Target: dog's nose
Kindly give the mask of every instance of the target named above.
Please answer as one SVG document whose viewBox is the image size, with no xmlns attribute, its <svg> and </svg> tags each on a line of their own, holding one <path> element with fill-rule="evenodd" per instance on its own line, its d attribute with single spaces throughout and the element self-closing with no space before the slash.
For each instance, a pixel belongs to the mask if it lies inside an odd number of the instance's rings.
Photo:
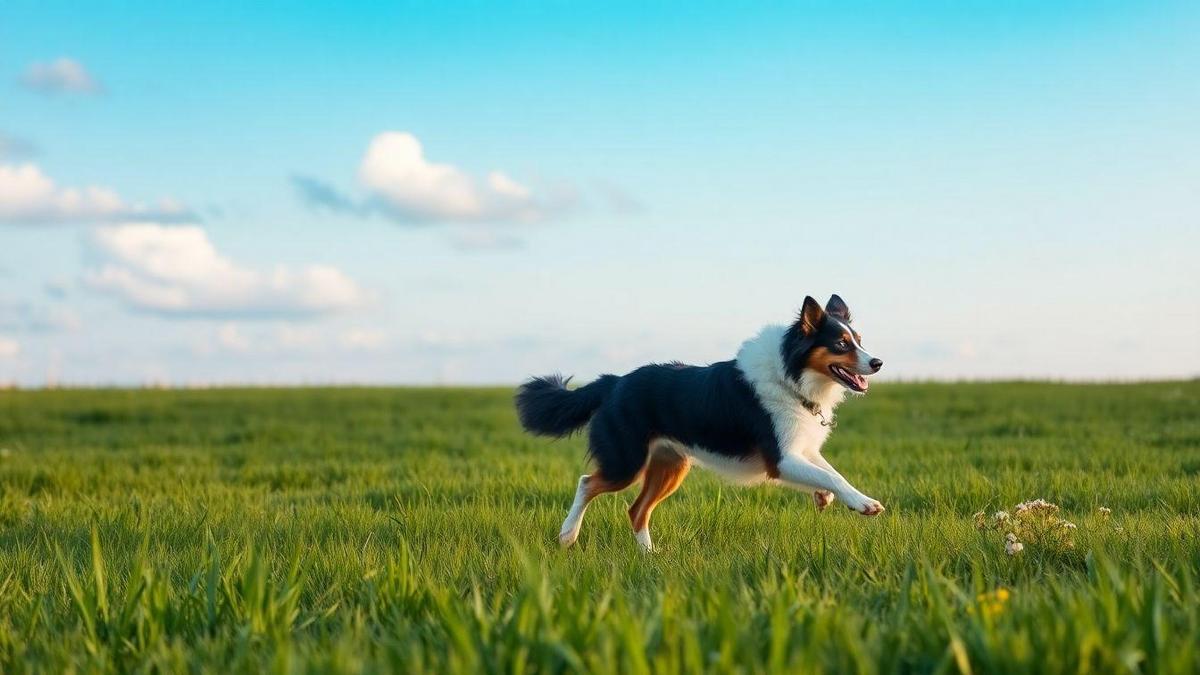
<svg viewBox="0 0 1200 675">
<path fill-rule="evenodd" d="M 880 358 L 873 358 L 869 361 L 869 365 L 873 370 L 874 372 L 878 372 L 882 368 L 883 362 Z"/>
</svg>

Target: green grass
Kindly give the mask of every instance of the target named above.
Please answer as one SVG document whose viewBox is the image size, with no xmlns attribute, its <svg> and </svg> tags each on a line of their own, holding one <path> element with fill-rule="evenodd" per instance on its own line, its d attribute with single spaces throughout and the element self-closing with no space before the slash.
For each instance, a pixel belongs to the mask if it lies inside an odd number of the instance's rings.
<svg viewBox="0 0 1200 675">
<path fill-rule="evenodd" d="M 807 496 L 777 487 L 732 487 L 699 470 L 654 515 L 655 554 L 638 552 L 625 513 L 633 491 L 595 501 L 574 550 L 560 551 L 554 538 L 585 463 L 581 438 L 551 443 L 519 432 L 506 390 L 404 389 L 0 392 L 0 672 L 504 671 L 985 672 L 1198 672 L 1200 665 L 1200 381 L 1119 386 L 1031 384 L 885 384 L 843 406 L 826 454 L 854 483 L 889 507 L 880 518 L 862 518 L 841 507 L 817 514 Z M 972 515 L 1045 496 L 1076 524 L 1073 547 L 1031 544 L 1012 558 L 1003 551 L 1003 532 L 976 530 Z M 1002 588 L 1012 591 L 1007 603 L 977 597 Z"/>
</svg>

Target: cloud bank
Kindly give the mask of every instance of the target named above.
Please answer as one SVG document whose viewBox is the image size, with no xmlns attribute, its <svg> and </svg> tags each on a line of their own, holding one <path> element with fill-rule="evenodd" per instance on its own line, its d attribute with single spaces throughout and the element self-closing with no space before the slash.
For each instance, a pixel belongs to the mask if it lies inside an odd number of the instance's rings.
<svg viewBox="0 0 1200 675">
<path fill-rule="evenodd" d="M 389 131 L 378 135 L 370 142 L 359 169 L 359 180 L 389 213 L 400 220 L 418 222 L 534 221 L 543 216 L 546 207 L 531 189 L 500 171 L 492 171 L 482 178 L 477 178 L 452 165 L 431 162 L 424 155 L 423 147 L 416 137 L 409 133 Z"/>
<path fill-rule="evenodd" d="M 26 70 L 19 81 L 30 90 L 49 95 L 67 94 L 82 95 L 95 95 L 103 92 L 103 87 L 86 69 L 81 63 L 65 56 L 51 61 L 32 63 Z"/>
<path fill-rule="evenodd" d="M 141 222 L 97 227 L 90 240 L 92 252 L 101 262 L 83 279 L 89 287 L 115 296 L 131 308 L 168 316 L 265 318 L 284 316 L 311 316 L 348 310 L 365 304 L 366 295 L 359 285 L 338 269 L 324 265 L 308 265 L 296 270 L 280 265 L 267 270 L 241 266 L 218 252 L 202 228 L 194 225 L 174 226 L 151 222 Z"/>
<path fill-rule="evenodd" d="M 97 186 L 73 187 L 61 187 L 32 163 L 0 164 L 0 223 L 45 224 L 143 218 L 158 220 L 178 220 L 188 217 L 187 209 L 175 200 L 165 199 L 152 207 L 127 202 L 111 189 Z"/>
<path fill-rule="evenodd" d="M 357 182 L 365 195 L 360 198 L 347 195 L 323 180 L 305 175 L 292 175 L 291 182 L 303 202 L 314 209 L 360 216 L 379 212 L 400 223 L 414 225 L 437 224 L 493 224 L 519 222 L 535 222 L 566 213 L 576 205 L 577 197 L 573 190 L 537 190 L 496 169 L 479 177 L 451 164 L 433 162 L 426 157 L 423 146 L 415 136 L 407 132 L 389 131 L 378 134 L 372 139 L 359 165 Z"/>
</svg>

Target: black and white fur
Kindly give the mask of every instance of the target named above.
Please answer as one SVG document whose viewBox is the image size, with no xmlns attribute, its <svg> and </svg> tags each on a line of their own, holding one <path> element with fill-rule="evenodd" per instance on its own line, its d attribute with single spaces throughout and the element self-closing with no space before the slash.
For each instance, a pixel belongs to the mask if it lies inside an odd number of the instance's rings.
<svg viewBox="0 0 1200 675">
<path fill-rule="evenodd" d="M 580 479 L 576 497 L 559 535 L 561 544 L 568 546 L 576 541 L 588 501 L 600 493 L 620 490 L 644 476 L 643 493 L 630 511 L 637 541 L 646 550 L 653 548 L 648 527 L 649 511 L 678 486 L 692 461 L 742 484 L 776 482 L 812 493 L 820 509 L 836 498 L 865 516 L 883 512 L 882 504 L 853 486 L 820 453 L 832 427 L 827 425 L 847 389 L 862 393 L 867 387 L 865 376 L 878 371 L 882 364 L 863 349 L 858 335 L 850 326 L 850 313 L 844 302 L 835 294 L 824 309 L 809 296 L 796 322 L 788 326 L 769 326 L 742 345 L 735 359 L 701 367 L 676 363 L 645 365 L 623 376 L 607 375 L 573 391 L 560 376 L 536 378 L 519 388 L 515 401 L 524 428 L 541 435 L 564 436 L 589 423 L 589 449 L 599 471 Z M 660 495 L 650 494 L 654 468 L 660 465 L 680 474 Z"/>
</svg>

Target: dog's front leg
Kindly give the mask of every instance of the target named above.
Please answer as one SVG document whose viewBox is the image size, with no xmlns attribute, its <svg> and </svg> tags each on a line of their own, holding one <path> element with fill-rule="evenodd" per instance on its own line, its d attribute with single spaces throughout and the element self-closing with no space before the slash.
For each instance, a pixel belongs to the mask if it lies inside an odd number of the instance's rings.
<svg viewBox="0 0 1200 675">
<path fill-rule="evenodd" d="M 864 515 L 876 515 L 885 509 L 880 502 L 864 494 L 852 485 L 843 477 L 835 471 L 830 471 L 803 457 L 789 454 L 782 458 L 778 466 L 780 479 L 787 483 L 797 486 L 804 486 L 811 489 L 828 491 L 841 500 L 850 508 Z"/>
<path fill-rule="evenodd" d="M 837 478 L 845 479 L 819 451 L 808 456 L 809 460 L 816 465 L 824 469 L 832 474 Z M 826 508 L 835 500 L 835 495 L 830 491 L 817 489 L 813 493 L 814 501 L 818 509 L 823 511 Z"/>
</svg>

